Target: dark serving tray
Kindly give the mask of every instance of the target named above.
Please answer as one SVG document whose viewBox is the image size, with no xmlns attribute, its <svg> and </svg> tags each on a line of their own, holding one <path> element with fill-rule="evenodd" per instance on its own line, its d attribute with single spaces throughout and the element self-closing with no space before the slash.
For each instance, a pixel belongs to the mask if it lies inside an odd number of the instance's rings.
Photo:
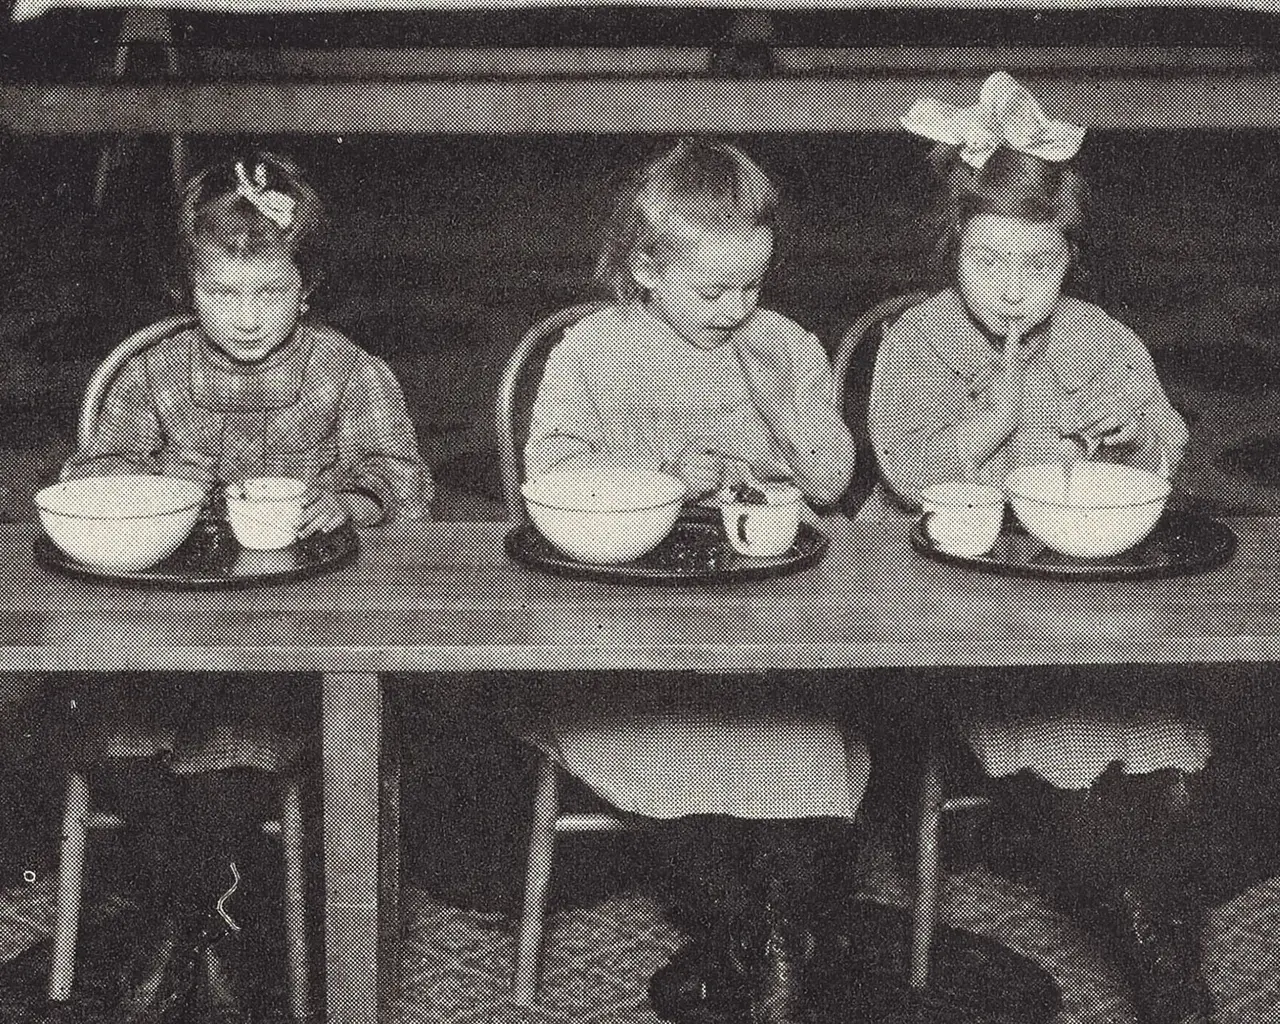
<svg viewBox="0 0 1280 1024">
<path fill-rule="evenodd" d="M 597 582 L 655 585 L 722 584 L 770 579 L 798 572 L 817 563 L 826 552 L 830 541 L 818 528 L 802 522 L 792 549 L 776 557 L 749 557 L 734 551 L 723 534 L 721 511 L 717 508 L 692 507 L 683 511 L 670 535 L 655 550 L 632 562 L 609 565 L 586 563 L 558 551 L 528 521 L 509 532 L 505 540 L 506 551 L 516 561 L 528 567 L 559 576 Z"/>
<path fill-rule="evenodd" d="M 241 548 L 224 520 L 201 519 L 185 542 L 168 558 L 152 568 L 140 570 L 114 570 L 85 565 L 66 555 L 42 533 L 33 544 L 37 563 L 53 571 L 81 579 L 134 587 L 179 590 L 235 589 L 287 583 L 317 576 L 349 564 L 356 556 L 359 545 L 357 533 L 348 523 L 327 534 L 316 534 L 282 550 L 260 551 Z"/>
<path fill-rule="evenodd" d="M 1028 533 L 1011 516 L 994 548 L 986 555 L 966 556 L 940 551 L 924 533 L 919 519 L 911 528 L 910 541 L 916 552 L 941 562 L 996 575 L 1091 581 L 1110 581 L 1166 578 L 1208 571 L 1228 562 L 1237 549 L 1237 537 L 1228 526 L 1211 518 L 1168 510 L 1145 541 L 1128 551 L 1107 559 L 1082 559 L 1053 552 Z"/>
</svg>

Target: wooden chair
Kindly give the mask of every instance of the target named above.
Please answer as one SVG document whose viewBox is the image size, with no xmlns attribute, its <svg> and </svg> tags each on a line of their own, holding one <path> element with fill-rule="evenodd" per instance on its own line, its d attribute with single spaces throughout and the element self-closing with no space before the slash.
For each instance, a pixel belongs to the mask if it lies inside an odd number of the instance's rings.
<svg viewBox="0 0 1280 1024">
<path fill-rule="evenodd" d="M 91 830 L 121 828 L 127 823 L 120 817 L 92 809 L 87 774 L 73 769 L 67 773 L 48 997 L 53 1002 L 67 1001 L 73 987 L 88 836 Z M 289 1010 L 296 1020 L 306 1020 L 310 1011 L 307 918 L 301 785 L 299 778 L 292 774 L 285 777 L 281 818 L 263 823 L 264 833 L 281 835 L 284 874 L 286 947 L 289 976 Z M 103 402 L 112 380 L 129 358 L 193 325 L 193 316 L 173 316 L 141 330 L 122 341 L 99 366 L 87 386 L 78 424 L 78 438 L 82 446 L 92 438 Z"/>
<path fill-rule="evenodd" d="M 622 816 L 605 813 L 566 813 L 561 810 L 561 769 L 552 757 L 539 753 L 525 877 L 524 900 L 519 926 L 512 996 L 516 1004 L 528 1006 L 536 1000 L 557 836 L 562 833 L 622 831 L 632 827 Z M 540 372 L 550 351 L 569 327 L 608 305 L 604 302 L 590 302 L 567 308 L 549 316 L 525 332 L 507 363 L 495 406 L 495 437 L 500 456 L 504 497 L 509 520 L 513 525 L 523 523 L 527 515 L 521 490 L 523 478 L 522 439 L 527 435 L 532 402 L 530 395 L 537 389 L 533 375 Z"/>
<path fill-rule="evenodd" d="M 910 968 L 910 985 L 917 990 L 927 989 L 940 904 L 942 875 L 940 845 L 942 814 L 988 805 L 985 796 L 961 796 L 944 799 L 942 769 L 933 740 L 933 723 L 928 721 L 926 746 L 917 803 L 917 840 Z M 845 416 L 857 444 L 857 468 L 846 510 L 853 515 L 879 479 L 873 448 L 870 442 L 867 415 L 874 365 L 883 330 L 903 313 L 928 297 L 926 292 L 910 292 L 883 301 L 858 317 L 841 336 L 833 362 L 837 382 L 843 387 Z"/>
<path fill-rule="evenodd" d="M 868 310 L 851 323 L 839 340 L 833 360 L 835 378 L 842 390 L 845 419 L 853 435 L 856 446 L 854 477 L 841 503 L 848 515 L 853 516 L 879 480 L 875 454 L 870 441 L 867 418 L 872 376 L 882 328 L 928 296 L 926 292 L 911 292 L 887 299 Z"/>
</svg>

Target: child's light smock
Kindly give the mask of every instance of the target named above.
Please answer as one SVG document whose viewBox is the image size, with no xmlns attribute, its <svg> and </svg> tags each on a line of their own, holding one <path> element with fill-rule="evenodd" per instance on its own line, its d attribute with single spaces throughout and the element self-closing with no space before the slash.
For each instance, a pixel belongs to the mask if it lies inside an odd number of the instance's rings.
<svg viewBox="0 0 1280 1024">
<path fill-rule="evenodd" d="M 210 483 L 266 475 L 295 476 L 333 491 L 363 494 L 378 508 L 377 523 L 397 518 L 426 518 L 432 487 L 399 384 L 388 367 L 327 326 L 303 322 L 284 348 L 251 367 L 233 364 L 192 327 L 131 358 L 121 368 L 105 398 L 94 436 L 64 467 L 63 478 L 132 473 L 159 473 Z M 276 679 L 266 688 L 252 680 L 214 679 L 166 686 L 164 694 L 141 698 L 134 683 L 122 682 L 117 696 L 98 686 L 82 697 L 94 707 L 79 716 L 86 724 L 75 739 L 73 756 L 165 756 L 175 771 L 205 771 L 236 767 L 276 770 L 293 759 L 301 743 L 299 701 L 315 690 L 300 680 Z"/>
<path fill-rule="evenodd" d="M 691 344 L 641 302 L 604 309 L 571 328 L 550 355 L 533 409 L 525 457 L 527 475 L 532 478 L 575 456 L 586 453 L 607 454 L 640 469 L 674 465 L 687 446 L 708 447 L 727 456 L 749 462 L 756 477 L 793 477 L 810 500 L 824 505 L 837 499 L 849 482 L 853 463 L 853 441 L 839 413 L 834 376 L 821 342 L 783 315 L 758 309 L 725 344 L 708 350 Z M 792 413 L 785 423 L 770 423 L 755 402 L 738 348 L 772 355 L 771 362 L 789 372 L 788 388 Z"/>
<path fill-rule="evenodd" d="M 1149 688 L 1139 706 L 1110 692 L 1120 684 L 1115 675 L 1064 685 L 1064 674 L 1052 669 L 1027 669 L 1034 699 L 1008 692 L 1019 685 L 1006 673 L 1003 687 L 991 686 L 982 701 L 966 702 L 967 731 L 971 747 L 990 775 L 1005 776 L 1027 769 L 1061 788 L 1087 788 L 1114 761 L 1133 774 L 1174 767 L 1190 772 L 1202 769 L 1211 750 L 1207 732 L 1186 713 L 1184 700 L 1170 689 Z M 917 516 L 921 490 L 932 483 L 965 478 L 966 466 L 953 441 L 957 426 L 988 408 L 991 386 L 999 367 L 1000 353 L 972 321 L 956 290 L 949 288 L 906 312 L 886 330 L 875 365 L 868 415 L 869 432 L 883 482 L 858 514 L 860 519 L 901 519 Z M 1177 465 L 1189 436 L 1185 424 L 1169 401 L 1146 348 L 1133 332 L 1094 305 L 1063 295 L 1028 361 L 1025 405 L 1020 427 L 976 470 L 979 481 L 1000 485 L 1016 466 L 1080 455 L 1078 442 L 1060 437 L 1061 424 L 1069 422 L 1082 394 L 1102 388 L 1123 393 L 1137 412 L 1137 433 L 1130 443 L 1101 450 L 1099 457 L 1155 471 Z"/>
<path fill-rule="evenodd" d="M 838 412 L 835 382 L 826 354 L 816 338 L 779 314 L 759 309 L 724 346 L 708 350 L 693 346 L 641 303 L 610 307 L 577 324 L 550 355 L 534 406 L 524 459 L 530 477 L 583 453 L 603 454 L 639 467 L 671 466 L 691 444 L 747 461 L 757 476 L 794 477 L 811 501 L 832 502 L 848 483 L 853 463 L 853 441 Z M 601 796 L 623 810 L 656 818 L 712 813 L 762 819 L 853 815 L 871 776 L 866 743 L 846 734 L 837 717 L 784 692 L 764 698 L 758 686 L 745 679 L 739 687 L 684 685 L 667 701 L 646 692 L 594 693 L 554 708 L 545 727 L 534 740 Z M 757 408 L 735 346 L 744 342 L 743 331 L 755 352 L 767 352 L 791 372 L 786 382 L 794 412 L 787 425 L 769 423 Z"/>
</svg>

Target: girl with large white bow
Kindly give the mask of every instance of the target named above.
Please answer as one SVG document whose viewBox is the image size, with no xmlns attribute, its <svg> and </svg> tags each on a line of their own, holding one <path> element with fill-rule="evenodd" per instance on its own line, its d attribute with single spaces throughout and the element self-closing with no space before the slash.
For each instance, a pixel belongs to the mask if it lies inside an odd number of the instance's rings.
<svg viewBox="0 0 1280 1024">
<path fill-rule="evenodd" d="M 1079 261 L 1086 226 L 1087 188 L 1075 160 L 1085 134 L 1081 127 L 1048 119 L 1033 96 L 1005 72 L 990 76 L 972 107 L 921 99 L 903 118 L 904 127 L 937 143 L 933 158 L 940 185 L 932 223 L 947 285 L 887 326 L 875 363 L 867 420 L 882 482 L 859 515 L 868 519 L 918 514 L 922 488 L 942 481 L 968 479 L 999 485 L 1013 468 L 1029 463 L 1094 457 L 1168 473 L 1177 466 L 1188 438 L 1186 426 L 1169 402 L 1147 349 L 1132 331 L 1099 308 L 1062 290 Z M 997 806 L 1013 809 L 996 841 L 1009 844 L 1012 832 L 1038 836 L 1047 852 L 1039 878 L 1078 907 L 1104 911 L 1124 938 L 1135 1001 L 1143 1024 L 1204 1024 L 1213 1010 L 1199 964 L 1199 903 L 1186 890 L 1195 856 L 1169 837 L 1189 835 L 1189 801 L 1209 757 L 1209 738 L 1173 673 L 1053 670 L 969 677 L 957 693 L 969 746 L 993 783 Z"/>
</svg>

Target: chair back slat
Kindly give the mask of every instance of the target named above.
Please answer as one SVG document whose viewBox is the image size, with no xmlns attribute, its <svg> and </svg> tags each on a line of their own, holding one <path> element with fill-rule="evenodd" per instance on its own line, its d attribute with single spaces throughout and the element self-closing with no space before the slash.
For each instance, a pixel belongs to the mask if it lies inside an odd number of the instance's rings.
<svg viewBox="0 0 1280 1024">
<path fill-rule="evenodd" d="M 504 499 L 509 520 L 514 523 L 523 522 L 526 513 L 521 488 L 523 480 L 523 449 L 528 429 L 529 403 L 517 404 L 535 369 L 540 368 L 554 345 L 568 328 L 609 305 L 607 301 L 594 301 L 565 308 L 547 317 L 526 331 L 507 362 L 495 405 L 495 434 L 500 457 Z"/>
<path fill-rule="evenodd" d="M 78 420 L 77 439 L 81 449 L 87 447 L 95 434 L 103 403 L 113 381 L 123 365 L 133 356 L 177 333 L 190 327 L 197 321 L 192 315 L 174 315 L 140 330 L 123 340 L 95 370 L 86 388 Z"/>
</svg>

